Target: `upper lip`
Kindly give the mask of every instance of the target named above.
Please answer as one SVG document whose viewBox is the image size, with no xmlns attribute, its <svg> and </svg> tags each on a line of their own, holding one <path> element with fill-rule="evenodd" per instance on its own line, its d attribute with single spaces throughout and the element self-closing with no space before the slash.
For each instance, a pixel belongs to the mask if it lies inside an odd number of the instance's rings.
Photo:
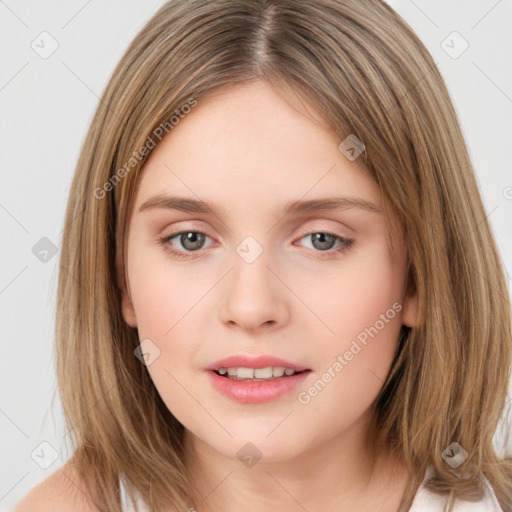
<svg viewBox="0 0 512 512">
<path fill-rule="evenodd" d="M 216 361 L 205 368 L 206 371 L 211 370 L 217 370 L 220 368 L 237 368 L 241 367 L 259 369 L 259 368 L 274 367 L 279 367 L 290 368 L 299 371 L 307 370 L 308 368 L 285 360 L 283 359 L 268 355 L 252 356 L 239 354 L 241 355 L 235 355 Z"/>
</svg>

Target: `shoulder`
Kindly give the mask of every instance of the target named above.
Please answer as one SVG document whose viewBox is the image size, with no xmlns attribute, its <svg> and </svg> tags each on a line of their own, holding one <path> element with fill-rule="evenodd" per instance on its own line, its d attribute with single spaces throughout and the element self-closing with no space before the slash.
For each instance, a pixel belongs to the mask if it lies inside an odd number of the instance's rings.
<svg viewBox="0 0 512 512">
<path fill-rule="evenodd" d="M 67 512 L 70 510 L 77 512 L 99 512 L 99 509 L 93 505 L 88 498 L 88 494 L 75 467 L 69 462 L 57 470 L 36 486 L 14 507 L 13 512 Z"/>
</svg>

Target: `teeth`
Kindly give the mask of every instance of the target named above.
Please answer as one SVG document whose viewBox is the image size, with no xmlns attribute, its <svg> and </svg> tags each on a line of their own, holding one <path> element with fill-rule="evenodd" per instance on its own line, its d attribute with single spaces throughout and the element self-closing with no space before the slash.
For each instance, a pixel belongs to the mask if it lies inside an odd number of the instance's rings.
<svg viewBox="0 0 512 512">
<path fill-rule="evenodd" d="M 268 368 L 255 369 L 254 372 L 254 377 L 257 378 L 272 378 L 273 374 L 273 372 L 272 367 L 266 367 Z"/>
<path fill-rule="evenodd" d="M 295 369 L 280 367 L 269 367 L 256 369 L 243 367 L 236 368 L 219 368 L 218 373 L 222 375 L 228 376 L 226 377 L 240 380 L 247 379 L 247 380 L 254 379 L 268 379 L 282 377 L 283 375 L 290 376 L 297 372 Z"/>
<path fill-rule="evenodd" d="M 239 378 L 247 379 L 251 379 L 255 377 L 254 376 L 255 370 L 251 368 L 246 368 L 242 367 L 236 369 L 236 376 Z"/>
<path fill-rule="evenodd" d="M 283 376 L 284 372 L 285 372 L 285 368 L 283 367 L 274 367 L 273 370 L 273 376 L 275 377 L 279 377 Z"/>
</svg>

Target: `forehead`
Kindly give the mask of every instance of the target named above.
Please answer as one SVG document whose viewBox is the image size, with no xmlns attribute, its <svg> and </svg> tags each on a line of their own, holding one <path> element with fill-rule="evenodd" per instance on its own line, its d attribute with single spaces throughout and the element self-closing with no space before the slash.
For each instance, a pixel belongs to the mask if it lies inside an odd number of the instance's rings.
<svg viewBox="0 0 512 512">
<path fill-rule="evenodd" d="M 290 102 L 268 84 L 258 82 L 231 87 L 199 101 L 197 106 L 174 126 L 153 151 L 143 168 L 136 210 L 151 196 L 159 192 L 177 193 L 181 195 L 194 196 L 201 201 L 207 196 L 212 201 L 224 204 L 230 202 L 255 206 L 264 204 L 270 201 L 289 204 L 300 199 L 309 200 L 326 196 L 346 196 L 372 203 L 378 208 L 381 201 L 379 190 L 359 159 L 351 162 L 338 148 L 341 140 L 297 107 L 297 101 Z"/>
</svg>

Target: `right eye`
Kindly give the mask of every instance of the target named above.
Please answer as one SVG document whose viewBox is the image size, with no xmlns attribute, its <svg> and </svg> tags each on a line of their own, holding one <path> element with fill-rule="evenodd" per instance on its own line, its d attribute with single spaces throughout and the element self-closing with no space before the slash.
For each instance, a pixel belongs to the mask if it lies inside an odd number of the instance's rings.
<svg viewBox="0 0 512 512">
<path fill-rule="evenodd" d="M 180 258 L 186 258 L 188 253 L 198 252 L 199 250 L 203 248 L 204 242 L 206 238 L 210 238 L 206 233 L 199 231 L 180 231 L 159 239 L 161 245 L 170 252 Z M 176 249 L 172 243 L 170 242 L 176 239 L 183 249 Z"/>
</svg>

